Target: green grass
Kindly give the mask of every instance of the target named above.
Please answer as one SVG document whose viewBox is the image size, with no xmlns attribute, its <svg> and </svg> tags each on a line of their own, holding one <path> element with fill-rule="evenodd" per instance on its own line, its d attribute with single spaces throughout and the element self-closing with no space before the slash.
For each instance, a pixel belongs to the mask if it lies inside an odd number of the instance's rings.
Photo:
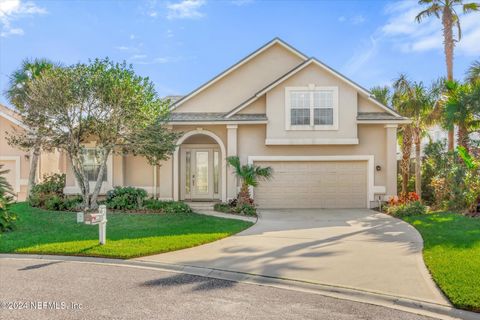
<svg viewBox="0 0 480 320">
<path fill-rule="evenodd" d="M 47 211 L 31 207 L 25 203 L 19 203 L 11 206 L 11 210 L 19 215 L 14 232 L 0 234 L 0 253 L 11 253 L 50 254 L 93 256 L 116 258 L 130 258 L 171 251 L 192 247 L 217 240 L 239 232 L 252 225 L 250 222 L 230 219 L 226 219 L 195 214 L 130 214 L 116 213 L 108 215 L 107 232 L 107 244 L 102 246 L 98 244 L 98 226 L 87 225 L 76 223 L 76 213 Z"/>
<path fill-rule="evenodd" d="M 438 285 L 454 305 L 459 308 L 480 312 L 480 219 L 468 217 L 452 213 L 433 213 L 420 216 L 405 217 L 404 220 L 412 224 L 421 234 L 424 240 L 424 260 L 434 279 Z"/>
</svg>

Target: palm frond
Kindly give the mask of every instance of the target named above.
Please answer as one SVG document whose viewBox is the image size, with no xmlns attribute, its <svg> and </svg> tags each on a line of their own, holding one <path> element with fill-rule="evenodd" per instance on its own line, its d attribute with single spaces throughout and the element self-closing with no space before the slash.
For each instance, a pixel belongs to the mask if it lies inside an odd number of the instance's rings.
<svg viewBox="0 0 480 320">
<path fill-rule="evenodd" d="M 480 81 L 480 60 L 475 60 L 469 68 L 467 72 L 466 79 L 468 82 L 473 83 L 477 81 Z"/>
</svg>

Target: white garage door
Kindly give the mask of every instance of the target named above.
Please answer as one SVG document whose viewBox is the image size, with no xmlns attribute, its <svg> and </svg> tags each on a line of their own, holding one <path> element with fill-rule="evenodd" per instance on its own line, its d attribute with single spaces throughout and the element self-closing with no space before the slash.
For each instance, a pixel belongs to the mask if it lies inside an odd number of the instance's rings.
<svg viewBox="0 0 480 320">
<path fill-rule="evenodd" d="M 361 161 L 262 161 L 257 161 L 256 165 L 272 167 L 274 171 L 272 180 L 260 183 L 254 190 L 254 199 L 261 208 L 367 208 L 367 161 Z"/>
</svg>

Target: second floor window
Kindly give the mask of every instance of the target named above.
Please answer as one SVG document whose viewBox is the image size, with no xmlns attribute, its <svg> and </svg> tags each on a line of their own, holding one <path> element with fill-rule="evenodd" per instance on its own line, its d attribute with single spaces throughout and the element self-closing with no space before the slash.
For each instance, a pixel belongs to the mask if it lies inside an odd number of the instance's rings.
<svg viewBox="0 0 480 320">
<path fill-rule="evenodd" d="M 290 123 L 291 128 L 315 129 L 317 127 L 326 127 L 335 125 L 336 90 L 332 89 L 317 89 L 313 90 L 289 90 L 289 99 L 287 99 L 287 103 L 289 103 Z"/>
</svg>

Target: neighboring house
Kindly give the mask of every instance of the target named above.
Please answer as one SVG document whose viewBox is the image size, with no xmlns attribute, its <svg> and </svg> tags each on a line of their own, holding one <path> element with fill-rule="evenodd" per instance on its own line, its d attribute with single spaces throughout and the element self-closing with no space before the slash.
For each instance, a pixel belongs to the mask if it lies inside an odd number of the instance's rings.
<svg viewBox="0 0 480 320">
<path fill-rule="evenodd" d="M 11 147 L 6 141 L 7 132 L 11 132 L 14 130 L 23 130 L 23 125 L 20 116 L 13 111 L 2 105 L 0 105 L 0 164 L 3 165 L 2 170 L 9 170 L 6 177 L 18 199 L 24 200 L 26 196 L 30 162 L 29 160 L 30 156 L 28 152 L 25 152 L 17 148 Z"/>
<path fill-rule="evenodd" d="M 22 201 L 26 199 L 29 172 L 30 168 L 30 153 L 11 146 L 7 142 L 7 132 L 11 133 L 24 130 L 20 115 L 14 111 L 0 104 L 0 162 L 3 166 L 2 170 L 9 170 L 6 176 L 7 180 L 11 185 L 17 200 Z M 62 172 L 59 161 L 59 152 L 43 153 L 39 160 L 36 180 L 38 181 L 45 174 L 59 173 Z"/>
<path fill-rule="evenodd" d="M 224 159 L 228 156 L 239 156 L 242 162 L 273 167 L 273 179 L 251 190 L 255 200 L 261 208 L 371 208 L 378 201 L 397 193 L 396 134 L 398 125 L 410 121 L 372 98 L 369 91 L 314 58 L 310 58 L 279 39 L 274 39 L 242 60 L 184 97 L 172 97 L 170 128 L 183 133 L 173 156 L 158 167 L 151 167 L 143 157 L 112 155 L 107 162 L 107 170 L 101 192 L 105 192 L 115 186 L 133 186 L 143 188 L 156 197 L 163 199 L 198 201 L 220 200 L 225 201 L 236 197 L 239 183 Z M 87 166 L 93 181 L 98 169 L 95 145 L 93 141 L 87 145 Z M 65 193 L 79 193 L 71 167 L 62 154 L 59 163 L 66 163 L 67 185 Z"/>
</svg>

